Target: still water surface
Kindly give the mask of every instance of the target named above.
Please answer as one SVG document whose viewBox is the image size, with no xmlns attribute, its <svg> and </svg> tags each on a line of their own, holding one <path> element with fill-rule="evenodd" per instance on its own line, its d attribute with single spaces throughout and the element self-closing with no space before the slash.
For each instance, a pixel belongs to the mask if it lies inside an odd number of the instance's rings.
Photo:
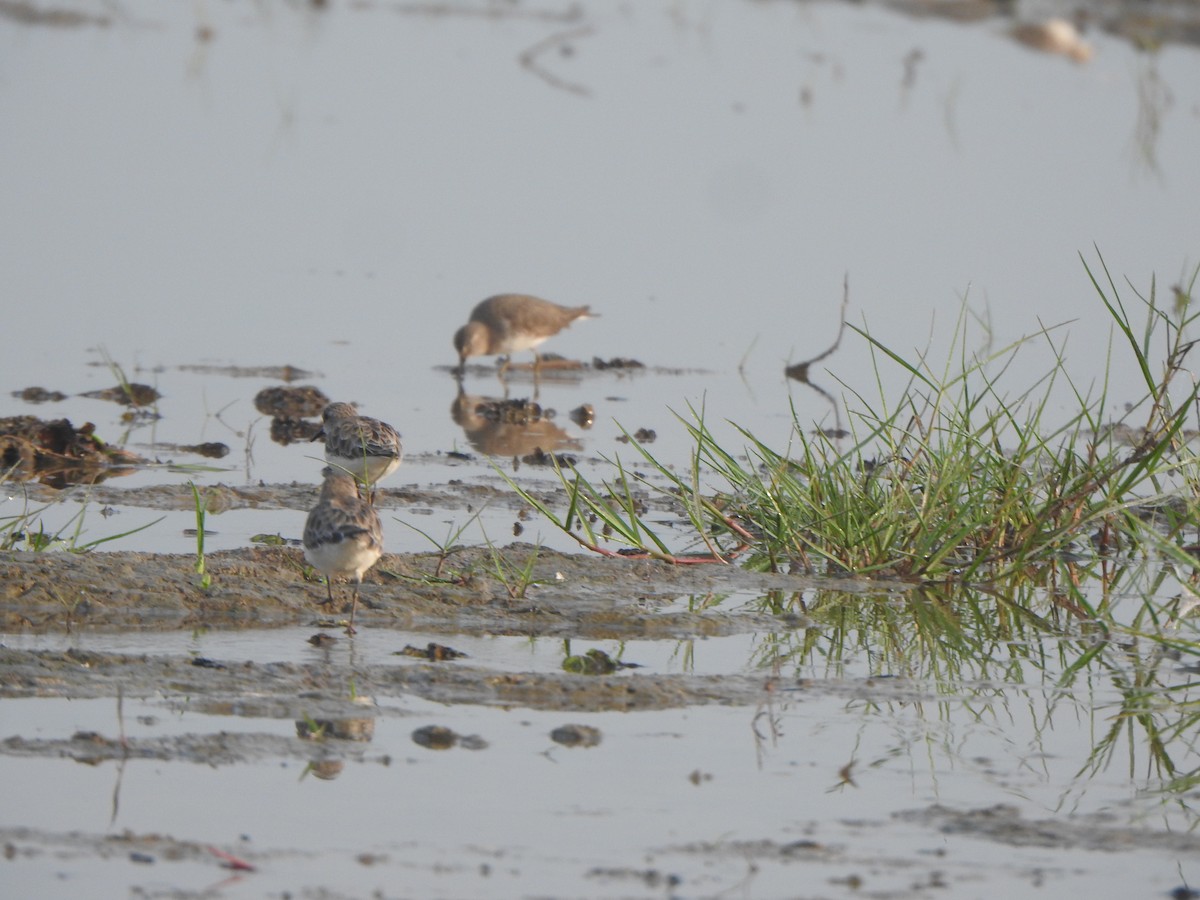
<svg viewBox="0 0 1200 900">
<path fill-rule="evenodd" d="M 232 448 L 220 472 L 141 471 L 120 484 L 317 482 L 311 445 L 275 446 L 252 398 L 273 381 L 194 368 L 293 364 L 314 374 L 305 381 L 397 425 L 410 458 L 391 485 L 496 478 L 453 417 L 452 334 L 481 297 L 518 290 L 599 311 L 545 346 L 574 359 L 634 357 L 649 369 L 544 381 L 537 394 L 593 472 L 601 455 L 631 457 L 618 428 L 656 430 L 655 454 L 684 465 L 689 444 L 671 412 L 703 407 L 712 423 L 733 420 L 780 446 L 793 424 L 844 418 L 844 392 L 880 393 L 865 341 L 850 333 L 812 376 L 835 400 L 783 378 L 784 365 L 817 356 L 835 340 L 847 276 L 850 320 L 904 353 L 933 344 L 932 359 L 945 360 L 963 298 L 988 326 L 973 326 L 971 347 L 998 346 L 1059 322 L 1067 368 L 1084 387 L 1104 377 L 1110 329 L 1078 255 L 1096 268 L 1100 252 L 1127 297 L 1184 280 L 1200 259 L 1200 51 L 1174 43 L 1150 54 L 1094 29 L 1090 63 L 1035 52 L 1009 39 L 1005 20 L 961 24 L 865 6 L 809 3 L 484 4 L 460 5 L 240 3 L 177 5 L 72 3 L 85 18 L 66 27 L 0 18 L 0 301 L 6 338 L 0 364 L 0 412 L 95 422 L 100 435 L 154 459 L 198 462 L 163 446 L 219 439 Z M 835 688 L 880 673 L 868 657 L 839 672 L 805 672 L 833 689 L 781 700 L 765 742 L 757 709 L 709 708 L 586 716 L 606 737 L 599 749 L 563 751 L 545 737 L 565 716 L 385 698 L 376 738 L 333 783 L 301 778 L 304 762 L 275 760 L 216 768 L 138 760 L 123 768 L 5 757 L 5 823 L 60 833 L 159 832 L 233 848 L 244 839 L 279 861 L 255 879 L 218 885 L 212 865 L 146 869 L 84 853 L 5 863 L 28 896 L 77 896 L 82 885 L 251 896 L 324 885 L 335 895 L 648 896 L 835 896 L 854 892 L 853 876 L 886 896 L 934 896 L 944 878 L 972 897 L 1009 896 L 1038 884 L 1105 897 L 1164 892 L 1196 877 L 1188 857 L 1135 842 L 1125 853 L 1090 851 L 1085 842 L 1018 848 L 896 818 L 904 809 L 1015 807 L 1026 817 L 1188 831 L 1196 823 L 1185 796 L 1165 806 L 1142 753 L 1078 778 L 1121 694 L 1107 680 L 1069 697 L 1045 681 L 987 686 L 928 677 L 903 701 L 850 701 Z M 3 735 L 113 730 L 113 701 L 3 701 Z M 745 672 L 768 635 L 705 641 L 683 657 L 674 641 L 628 648 L 654 671 Z M 76 395 L 114 383 L 103 356 L 163 393 L 157 421 L 125 431 L 118 406 Z M 298 537 L 305 510 L 243 510 L 210 517 L 210 549 L 242 546 L 259 531 Z M 124 716 L 153 715 L 155 732 L 251 729 L 290 735 L 294 723 L 207 716 L 164 701 L 130 704 Z M 389 551 L 428 549 L 403 518 L 440 537 L 464 519 L 463 510 L 396 510 L 384 516 Z M 202 637 L 206 655 L 286 660 L 297 635 Z M 556 666 L 558 643 L 471 645 L 498 672 Z M 110 547 L 189 553 L 191 514 L 169 511 L 165 522 Z M 438 755 L 411 744 L 410 731 L 431 721 L 487 738 L 489 750 Z M 122 532 L 163 514 L 118 503 L 108 519 L 87 506 L 86 538 Z M 812 840 L 832 850 L 799 868 L 737 842 Z M 1114 361 L 1110 412 L 1141 397 L 1131 364 Z M 1023 350 L 1014 392 L 1050 368 L 1042 345 Z M 505 542 L 514 516 L 503 510 L 464 537 Z M 29 405 L 8 394 L 35 384 L 72 395 L 56 405 Z M 86 493 L 43 513 L 51 530 L 77 513 Z M 467 392 L 500 397 L 495 375 L 472 371 Z M 566 413 L 588 402 L 597 424 L 583 430 Z M 6 645 L 49 646 L 63 638 L 6 636 Z M 366 850 L 388 856 L 382 867 L 354 861 Z M 475 462 L 448 465 L 453 450 L 475 451 Z M 523 539 L 559 539 L 534 522 Z M 5 516 L 26 502 L 10 484 Z M 530 396 L 533 384 L 515 380 L 510 395 Z M 855 759 L 854 787 L 837 775 Z"/>
</svg>

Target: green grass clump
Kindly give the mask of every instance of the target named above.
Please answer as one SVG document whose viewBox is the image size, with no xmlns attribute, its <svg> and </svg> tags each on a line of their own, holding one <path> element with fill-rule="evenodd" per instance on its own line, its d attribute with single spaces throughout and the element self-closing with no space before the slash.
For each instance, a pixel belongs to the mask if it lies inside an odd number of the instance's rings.
<svg viewBox="0 0 1200 900">
<path fill-rule="evenodd" d="M 1153 285 L 1148 297 L 1138 296 L 1146 321 L 1137 328 L 1106 269 L 1103 284 L 1087 269 L 1120 342 L 1132 351 L 1146 393 L 1119 424 L 1105 422 L 1106 384 L 1092 398 L 1067 375 L 1064 349 L 1049 328 L 982 358 L 969 352 L 960 318 L 953 356 L 937 371 L 922 357 L 912 361 L 859 328 L 872 350 L 880 401 L 851 394 L 850 431 L 833 434 L 807 428 L 796 418 L 789 447 L 776 450 L 735 424 L 745 446 L 737 453 L 720 445 L 699 409 L 682 420 L 694 443 L 689 466 L 679 472 L 633 441 L 650 475 L 637 474 L 615 459 L 616 476 L 595 486 L 576 470 L 558 472 L 569 499 L 562 515 L 514 484 L 525 500 L 585 547 L 611 555 L 607 542 L 627 545 L 615 553 L 650 556 L 674 562 L 743 560 L 753 568 L 827 574 L 862 574 L 924 582 L 988 583 L 1071 559 L 1095 558 L 1123 547 L 1126 553 L 1164 544 L 1181 547 L 1195 508 L 1200 469 L 1185 439 L 1184 425 L 1195 412 L 1199 387 L 1184 376 L 1183 363 L 1192 345 L 1185 333 L 1197 316 L 1190 304 L 1191 288 L 1177 288 L 1169 310 L 1159 305 Z M 646 499 L 658 494 L 686 516 L 705 549 L 701 553 L 676 554 L 645 520 Z M 1026 343 L 1044 342 L 1054 354 L 1050 371 L 1016 396 L 1007 396 L 1000 386 Z M 1078 405 L 1062 424 L 1049 425 L 1049 398 L 1063 382 Z M 894 367 L 901 373 L 899 390 L 888 373 Z"/>
</svg>

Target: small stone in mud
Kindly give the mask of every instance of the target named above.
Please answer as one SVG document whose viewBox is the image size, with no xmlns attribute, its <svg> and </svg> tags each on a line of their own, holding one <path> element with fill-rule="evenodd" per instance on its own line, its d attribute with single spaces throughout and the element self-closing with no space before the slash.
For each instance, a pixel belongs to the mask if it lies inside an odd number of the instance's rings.
<svg viewBox="0 0 1200 900">
<path fill-rule="evenodd" d="M 712 781 L 712 774 L 701 772 L 698 768 L 689 774 L 688 779 L 693 785 L 698 786 L 705 782 Z"/>
<path fill-rule="evenodd" d="M 12 396 L 28 403 L 59 402 L 67 398 L 66 394 L 56 391 L 52 391 L 39 387 L 28 387 L 20 391 L 13 391 Z"/>
<path fill-rule="evenodd" d="M 290 420 L 317 417 L 329 402 L 329 398 L 316 386 L 275 386 L 262 389 L 254 398 L 255 407 L 261 414 L 277 418 Z"/>
<path fill-rule="evenodd" d="M 157 390 L 150 386 L 138 383 L 124 383 L 109 388 L 93 391 L 85 392 L 80 395 L 91 399 L 99 399 L 124 405 L 141 406 L 150 406 L 162 396 Z"/>
<path fill-rule="evenodd" d="M 206 442 L 201 444 L 189 445 L 182 445 L 179 447 L 180 451 L 199 455 L 208 458 L 219 459 L 228 455 L 230 451 L 229 445 L 219 442 Z"/>
<path fill-rule="evenodd" d="M 323 648 L 331 646 L 337 642 L 336 636 L 323 632 L 318 632 L 307 639 L 307 643 L 319 648 Z"/>
<path fill-rule="evenodd" d="M 519 537 L 523 533 L 524 529 L 523 525 L 518 521 L 513 523 L 512 532 L 513 536 Z"/>
<path fill-rule="evenodd" d="M 423 649 L 412 645 L 407 645 L 401 651 L 397 651 L 394 655 L 400 655 L 424 659 L 431 661 L 443 661 L 464 658 L 467 654 L 442 644 L 431 642 Z"/>
<path fill-rule="evenodd" d="M 285 446 L 295 443 L 306 443 L 311 441 L 321 428 L 320 423 L 296 419 L 272 418 L 270 428 L 270 437 L 276 443 Z"/>
<path fill-rule="evenodd" d="M 459 741 L 459 735 L 451 729 L 441 726 L 426 726 L 413 731 L 412 740 L 420 746 L 433 750 L 443 750 L 452 748 Z"/>
<path fill-rule="evenodd" d="M 546 453 L 542 448 L 538 447 L 531 453 L 521 457 L 521 462 L 529 465 L 546 466 L 556 465 L 560 468 L 570 468 L 575 466 L 577 462 L 576 457 L 566 454 L 554 454 Z"/>
<path fill-rule="evenodd" d="M 226 669 L 225 665 L 211 659 L 203 657 L 194 658 L 191 663 L 194 667 L 216 669 Z"/>
<path fill-rule="evenodd" d="M 142 864 L 154 864 L 156 861 L 154 857 L 148 854 L 134 851 L 129 854 L 129 858 L 131 862 Z"/>
<path fill-rule="evenodd" d="M 487 741 L 478 735 L 466 735 L 459 738 L 459 746 L 464 749 L 474 751 L 479 751 L 487 749 L 489 745 Z"/>
<path fill-rule="evenodd" d="M 623 443 L 629 443 L 631 439 L 636 441 L 641 444 L 645 444 L 655 442 L 657 435 L 653 429 L 639 428 L 633 435 L 623 434 L 615 439 Z"/>
<path fill-rule="evenodd" d="M 589 403 L 585 403 L 571 411 L 568 415 L 576 424 L 585 429 L 592 427 L 595 420 L 595 411 L 593 405 Z"/>
<path fill-rule="evenodd" d="M 554 729 L 550 734 L 552 740 L 564 746 L 571 747 L 592 747 L 597 746 L 601 743 L 602 737 L 601 731 L 593 726 L 569 724 Z"/>
</svg>

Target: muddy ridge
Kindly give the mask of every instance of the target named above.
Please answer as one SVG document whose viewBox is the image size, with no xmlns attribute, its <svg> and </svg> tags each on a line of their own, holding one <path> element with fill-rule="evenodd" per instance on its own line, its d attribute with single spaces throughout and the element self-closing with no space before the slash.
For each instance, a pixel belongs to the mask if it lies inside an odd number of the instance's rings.
<svg viewBox="0 0 1200 900">
<path fill-rule="evenodd" d="M 678 567 L 647 559 L 612 558 L 562 553 L 523 542 L 503 548 L 455 547 L 443 553 L 386 554 L 363 580 L 360 614 L 367 627 L 613 639 L 687 637 L 794 628 L 806 623 L 802 615 L 776 615 L 747 608 L 663 609 L 683 599 L 738 594 L 799 593 L 816 588 L 862 593 L 905 591 L 909 586 L 857 578 L 835 579 L 751 572 L 724 565 Z M 0 552 L 0 621 L 5 631 L 68 631 L 78 629 L 145 629 L 280 627 L 321 621 L 326 589 L 305 563 L 299 547 L 253 547 L 207 554 L 204 565 L 211 584 L 205 588 L 195 570 L 196 555 L 120 552 L 75 554 L 23 551 Z M 500 554 L 512 571 L 521 571 L 532 561 L 527 586 L 497 576 L 494 554 Z"/>
<path fill-rule="evenodd" d="M 675 567 L 651 560 L 612 559 L 559 553 L 523 543 L 500 549 L 455 547 L 444 554 L 385 555 L 364 580 L 356 624 L 361 628 L 607 640 L 682 639 L 761 631 L 775 633 L 812 624 L 800 613 L 771 614 L 746 601 L 709 604 L 733 592 L 800 594 L 817 583 L 806 577 L 749 573 L 731 566 Z M 221 707 L 236 701 L 242 713 L 293 718 L 325 705 L 333 712 L 347 704 L 345 685 L 352 680 L 366 693 L 412 694 L 447 703 L 478 703 L 575 711 L 651 709 L 713 703 L 750 704 L 767 701 L 773 691 L 807 689 L 798 683 L 780 684 L 771 672 L 745 676 L 654 675 L 621 669 L 608 674 L 496 673 L 444 650 L 418 663 L 399 640 L 393 654 L 349 664 L 328 658 L 305 664 L 238 660 L 201 660 L 183 653 L 133 655 L 69 651 L 24 651 L 0 646 L 0 697 L 47 696 L 81 698 L 154 695 L 168 689 L 188 695 L 193 705 Z M 309 641 L 318 649 L 351 639 L 342 634 L 350 595 L 339 591 L 340 610 L 322 607 L 326 588 L 307 571 L 298 548 L 267 547 L 214 553 L 206 557 L 207 589 L 195 571 L 195 556 L 128 552 L 79 554 L 19 552 L 0 553 L 0 620 L 8 633 L 134 630 L 220 629 L 307 626 L 323 630 Z M 523 589 L 496 576 L 495 551 L 520 570 L 532 559 L 531 582 Z M 3 752 L 73 754 L 77 748 L 22 743 Z M 839 587 L 860 592 L 898 587 L 848 579 Z M 823 685 L 820 690 L 877 690 L 855 685 Z M 104 752 L 89 743 L 86 753 Z M 822 579 L 823 590 L 837 587 Z"/>
</svg>

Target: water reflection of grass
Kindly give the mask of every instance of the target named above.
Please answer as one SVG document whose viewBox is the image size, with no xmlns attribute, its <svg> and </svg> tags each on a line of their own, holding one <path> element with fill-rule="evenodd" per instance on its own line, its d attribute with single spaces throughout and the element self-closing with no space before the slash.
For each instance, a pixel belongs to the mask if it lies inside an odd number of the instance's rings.
<svg viewBox="0 0 1200 900">
<path fill-rule="evenodd" d="M 1200 823 L 1186 796 L 1200 784 L 1200 702 L 1194 697 L 1199 669 L 1195 619 L 1178 617 L 1180 583 L 1162 563 L 1116 566 L 1103 562 L 1090 571 L 1075 564 L 1067 585 L 1018 578 L 1002 586 L 924 585 L 905 595 L 879 595 L 815 590 L 807 596 L 769 593 L 756 603 L 763 611 L 802 610 L 809 627 L 767 635 L 757 646 L 752 664 L 783 676 L 843 679 L 852 684 L 871 679 L 901 678 L 927 691 L 939 722 L 990 722 L 997 728 L 1015 727 L 1039 744 L 1043 731 L 1083 722 L 1090 736 L 1090 750 L 1079 760 L 1074 782 L 1065 786 L 1066 795 L 1085 791 L 1089 781 L 1104 772 L 1115 772 L 1150 793 L 1157 792 L 1192 824 Z M 868 695 L 852 701 L 858 713 L 891 715 L 887 694 L 874 701 Z M 924 721 L 928 713 L 911 699 L 903 705 Z M 1085 607 L 1103 611 L 1082 617 L 1075 611 Z"/>
</svg>

